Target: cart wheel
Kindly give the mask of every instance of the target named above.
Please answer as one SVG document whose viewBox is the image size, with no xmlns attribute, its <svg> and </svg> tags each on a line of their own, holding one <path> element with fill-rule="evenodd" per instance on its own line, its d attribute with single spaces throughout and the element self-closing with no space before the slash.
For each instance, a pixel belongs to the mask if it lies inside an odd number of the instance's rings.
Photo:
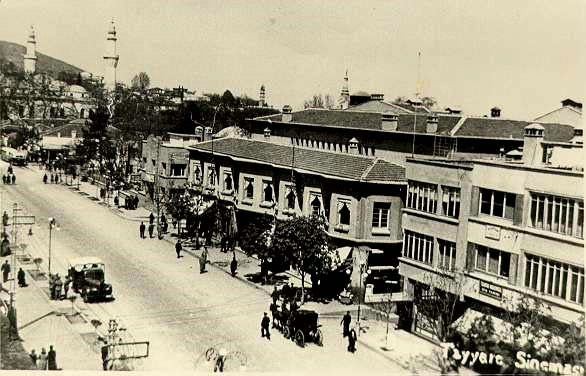
<svg viewBox="0 0 586 376">
<path fill-rule="evenodd" d="M 300 330 L 298 330 L 295 335 L 295 341 L 297 345 L 303 348 L 305 344 L 304 335 L 302 331 Z"/>
<path fill-rule="evenodd" d="M 285 326 L 283 329 L 283 334 L 286 339 L 290 338 L 291 335 L 290 330 L 288 326 Z"/>
<path fill-rule="evenodd" d="M 321 330 L 319 329 L 317 329 L 315 336 L 315 343 L 319 346 L 323 346 L 323 334 Z"/>
</svg>

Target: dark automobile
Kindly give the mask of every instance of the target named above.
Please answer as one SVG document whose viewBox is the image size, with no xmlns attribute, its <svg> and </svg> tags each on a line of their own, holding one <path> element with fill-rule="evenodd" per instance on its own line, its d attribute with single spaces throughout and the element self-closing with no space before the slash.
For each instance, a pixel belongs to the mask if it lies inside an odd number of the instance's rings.
<svg viewBox="0 0 586 376">
<path fill-rule="evenodd" d="M 292 338 L 300 347 L 304 347 L 306 341 L 310 340 L 319 346 L 323 346 L 323 334 L 320 329 L 321 326 L 318 322 L 318 313 L 314 311 L 299 309 L 291 312 L 283 331 L 286 338 Z"/>
<path fill-rule="evenodd" d="M 70 260 L 69 265 L 68 274 L 72 281 L 72 287 L 73 291 L 80 294 L 84 302 L 101 300 L 105 300 L 112 297 L 112 286 L 105 282 L 105 265 L 98 257 L 82 257 Z"/>
</svg>

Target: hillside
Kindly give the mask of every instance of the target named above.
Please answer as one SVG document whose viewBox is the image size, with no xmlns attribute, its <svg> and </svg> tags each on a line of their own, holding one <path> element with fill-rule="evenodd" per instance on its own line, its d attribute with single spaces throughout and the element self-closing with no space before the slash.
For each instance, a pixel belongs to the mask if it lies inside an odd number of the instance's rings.
<svg viewBox="0 0 586 376">
<path fill-rule="evenodd" d="M 37 51 L 37 72 L 43 72 L 52 73 L 51 75 L 55 77 L 60 71 L 65 71 L 77 74 L 83 72 L 84 70 L 62 61 L 41 53 Z M 21 70 L 24 68 L 23 58 L 27 48 L 23 46 L 15 43 L 4 41 L 0 41 L 0 58 L 13 63 Z"/>
</svg>

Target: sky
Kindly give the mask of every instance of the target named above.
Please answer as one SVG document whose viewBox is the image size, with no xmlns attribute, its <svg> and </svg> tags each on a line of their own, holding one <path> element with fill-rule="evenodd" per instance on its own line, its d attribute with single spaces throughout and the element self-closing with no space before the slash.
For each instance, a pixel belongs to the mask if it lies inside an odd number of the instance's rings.
<svg viewBox="0 0 586 376">
<path fill-rule="evenodd" d="M 501 108 L 503 118 L 530 119 L 559 107 L 561 99 L 570 98 L 583 102 L 586 84 L 586 0 L 434 0 L 338 1 L 300 0 L 272 1 L 242 0 L 205 1 L 187 0 L 0 0 L 0 39 L 25 44 L 29 27 L 33 24 L 37 33 L 37 50 L 102 76 L 106 32 L 111 18 L 117 23 L 119 60 L 117 78 L 128 83 L 136 73 L 143 71 L 149 74 L 153 86 L 170 87 L 181 85 L 201 93 L 230 91 L 256 98 L 261 84 L 267 87 L 267 102 L 279 109 L 287 103 L 295 110 L 302 108 L 303 101 L 318 93 L 339 97 L 345 71 L 349 72 L 350 92 L 362 90 L 372 93 L 384 93 L 387 100 L 402 96 L 413 97 L 420 77 L 422 94 L 436 98 L 442 108 L 456 106 L 471 115 L 485 115 L 493 105 Z"/>
</svg>

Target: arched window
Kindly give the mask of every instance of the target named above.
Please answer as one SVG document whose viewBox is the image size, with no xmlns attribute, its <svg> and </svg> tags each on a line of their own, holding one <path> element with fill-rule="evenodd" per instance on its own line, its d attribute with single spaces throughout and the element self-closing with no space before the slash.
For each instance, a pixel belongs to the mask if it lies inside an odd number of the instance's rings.
<svg viewBox="0 0 586 376">
<path fill-rule="evenodd" d="M 311 205 L 311 214 L 314 215 L 319 216 L 321 213 L 321 209 L 322 205 L 319 197 L 317 196 L 315 196 L 310 205 Z"/>
<path fill-rule="evenodd" d="M 265 188 L 264 189 L 264 201 L 267 202 L 272 202 L 273 200 L 273 189 L 271 184 L 266 184 Z"/>
<path fill-rule="evenodd" d="M 208 176 L 208 185 L 213 186 L 215 185 L 215 174 L 213 170 L 210 170 Z"/>
<path fill-rule="evenodd" d="M 245 198 L 249 199 L 253 199 L 254 195 L 254 191 L 253 180 L 251 179 L 247 179 L 246 181 L 246 185 L 245 192 L 246 196 Z"/>
<path fill-rule="evenodd" d="M 226 174 L 226 176 L 224 180 L 224 190 L 229 191 L 230 191 L 233 189 L 233 185 L 232 178 L 230 174 Z"/>
<path fill-rule="evenodd" d="M 339 223 L 341 225 L 349 225 L 350 223 L 350 211 L 347 205 L 347 203 L 343 203 L 339 209 L 338 211 Z"/>
<path fill-rule="evenodd" d="M 294 191 L 291 188 L 290 190 L 286 197 L 287 204 L 287 208 L 290 209 L 295 209 L 295 201 L 296 199 Z"/>
<path fill-rule="evenodd" d="M 201 182 L 201 172 L 199 166 L 196 166 L 194 173 L 194 180 L 196 184 L 200 184 Z"/>
</svg>

